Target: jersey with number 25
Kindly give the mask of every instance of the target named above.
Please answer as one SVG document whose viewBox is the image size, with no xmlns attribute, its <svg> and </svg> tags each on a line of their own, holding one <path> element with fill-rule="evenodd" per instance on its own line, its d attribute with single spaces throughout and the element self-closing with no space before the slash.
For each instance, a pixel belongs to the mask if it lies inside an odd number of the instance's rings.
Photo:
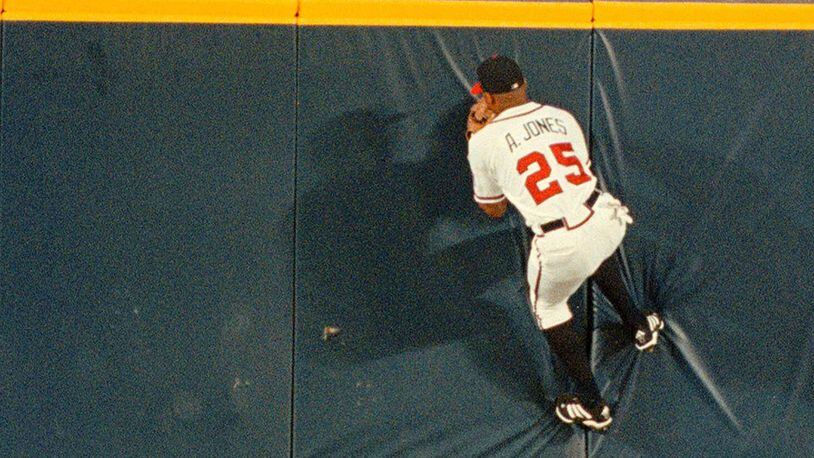
<svg viewBox="0 0 814 458">
<path fill-rule="evenodd" d="M 493 204 L 508 199 L 524 217 L 527 225 L 532 227 L 565 217 L 578 210 L 591 194 L 596 185 L 596 179 L 590 170 L 590 162 L 584 135 L 578 123 L 571 113 L 555 107 L 530 102 L 503 111 L 470 139 L 468 157 L 473 176 L 474 201 L 484 204 Z"/>
</svg>

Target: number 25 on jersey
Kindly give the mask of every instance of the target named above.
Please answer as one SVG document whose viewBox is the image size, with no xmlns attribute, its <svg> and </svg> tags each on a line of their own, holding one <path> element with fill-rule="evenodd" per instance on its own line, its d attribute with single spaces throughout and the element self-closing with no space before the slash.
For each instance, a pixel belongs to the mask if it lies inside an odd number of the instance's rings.
<svg viewBox="0 0 814 458">
<path fill-rule="evenodd" d="M 541 189 L 540 183 L 550 177 L 552 169 L 545 157 L 542 153 L 535 151 L 521 158 L 517 164 L 517 172 L 522 175 L 527 172 L 532 164 L 538 164 L 539 170 L 529 175 L 526 179 L 525 185 L 537 205 L 554 196 L 563 192 L 562 188 L 558 180 L 554 179 L 545 187 Z M 575 185 L 591 181 L 591 176 L 586 173 L 578 158 L 565 153 L 573 153 L 572 143 L 557 143 L 549 146 L 558 164 L 564 167 L 576 167 L 578 171 L 565 176 L 567 181 Z"/>
</svg>

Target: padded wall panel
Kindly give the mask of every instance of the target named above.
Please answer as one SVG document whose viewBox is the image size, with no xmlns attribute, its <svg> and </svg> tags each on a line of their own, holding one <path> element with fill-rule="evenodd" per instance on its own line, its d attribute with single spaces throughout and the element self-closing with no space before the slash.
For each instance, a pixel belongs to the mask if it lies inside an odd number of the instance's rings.
<svg viewBox="0 0 814 458">
<path fill-rule="evenodd" d="M 685 455 L 811 456 L 814 452 L 812 356 L 814 352 L 813 265 L 814 190 L 811 102 L 814 97 L 814 34 L 801 33 L 599 31 L 595 40 L 594 105 L 594 160 L 610 189 L 630 205 L 637 220 L 625 243 L 632 290 L 641 308 L 660 311 L 667 319 L 666 335 L 654 354 L 637 354 L 628 346 L 623 348 L 618 338 L 618 319 L 601 299 L 597 302 L 594 359 L 608 398 L 616 405 L 616 422 L 608 435 L 591 435 L 590 453 L 597 456 L 644 455 L 648 456 Z"/>
<path fill-rule="evenodd" d="M 194 454 L 283 455 L 289 452 L 292 305 L 295 29 L 291 26 L 243 26 L 70 24 L 9 22 L 3 24 L 2 160 L 0 176 L 2 191 L 2 352 L 11 369 L 3 372 L 3 395 L 10 402 L 0 447 L 4 454 L 65 455 L 173 455 Z"/>
<path fill-rule="evenodd" d="M 496 222 L 481 214 L 472 200 L 464 134 L 465 117 L 472 98 L 468 93 L 478 62 L 496 52 L 516 57 L 525 71 L 534 98 L 571 109 L 584 124 L 588 122 L 589 31 L 302 27 L 300 37 L 296 315 L 295 455 L 464 454 L 583 456 L 583 433 L 556 423 L 551 403 L 562 387 L 541 333 L 534 329 L 529 310 L 524 275 L 529 236 L 517 213 Z M 327 341 L 321 338 L 325 326 L 339 327 L 341 334 Z M 576 315 L 584 321 L 584 305 L 575 297 Z"/>
</svg>

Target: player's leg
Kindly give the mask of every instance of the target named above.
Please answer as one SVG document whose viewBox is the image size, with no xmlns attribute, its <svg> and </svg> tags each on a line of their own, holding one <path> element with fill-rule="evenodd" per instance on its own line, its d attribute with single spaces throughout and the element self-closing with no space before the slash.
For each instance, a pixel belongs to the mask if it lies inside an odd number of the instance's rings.
<svg viewBox="0 0 814 458">
<path fill-rule="evenodd" d="M 587 352 L 587 344 L 585 336 L 575 331 L 572 318 L 565 322 L 542 330 L 552 351 L 559 359 L 568 374 L 575 383 L 577 391 L 576 393 L 582 402 L 590 408 L 598 407 L 603 402 L 591 370 Z"/>
<path fill-rule="evenodd" d="M 636 348 L 645 351 L 652 351 L 658 341 L 659 333 L 664 327 L 664 322 L 657 313 L 644 314 L 634 307 L 623 282 L 619 260 L 621 255 L 618 250 L 605 260 L 591 278 L 619 314 L 623 322 L 634 337 Z"/>
<path fill-rule="evenodd" d="M 638 309 L 634 308 L 628 292 L 625 286 L 621 273 L 619 258 L 620 254 L 618 250 L 603 262 L 591 278 L 596 283 L 600 290 L 618 313 L 623 323 L 632 334 L 639 328 L 645 325 L 647 321 L 645 317 Z"/>
<path fill-rule="evenodd" d="M 634 307 L 621 275 L 621 255 L 618 248 L 626 232 L 627 222 L 620 217 L 620 213 L 627 214 L 626 208 L 606 192 L 600 198 L 594 218 L 579 235 L 585 242 L 582 246 L 590 246 L 590 241 L 606 241 L 610 244 L 601 244 L 585 254 L 600 265 L 591 277 L 608 300 L 619 314 L 624 324 L 634 337 L 636 349 L 649 351 L 653 349 L 657 342 L 660 330 L 664 328 L 664 322 L 657 313 L 644 314 Z"/>
<path fill-rule="evenodd" d="M 555 412 L 559 419 L 566 423 L 577 423 L 592 429 L 600 431 L 608 428 L 612 421 L 610 408 L 603 400 L 592 373 L 587 352 L 587 343 L 584 333 L 577 332 L 573 325 L 573 318 L 551 327 L 547 327 L 548 323 L 543 317 L 537 320 L 543 324 L 543 331 L 550 348 L 560 361 L 571 379 L 576 383 L 576 395 L 562 394 L 556 398 Z M 561 307 L 568 308 L 567 304 L 563 303 Z"/>
<path fill-rule="evenodd" d="M 556 411 L 561 420 L 567 423 L 580 423 L 595 429 L 603 429 L 611 424 L 610 410 L 602 399 L 590 367 L 585 336 L 574 329 L 572 315 L 566 301 L 578 288 L 582 282 L 581 278 L 561 278 L 561 273 L 568 268 L 559 263 L 555 266 L 545 266 L 538 245 L 545 242 L 538 238 L 533 241 L 529 262 L 528 276 L 531 308 L 537 327 L 543 331 L 550 348 L 560 361 L 566 372 L 575 383 L 577 391 L 576 397 L 564 395 L 558 397 Z"/>
</svg>

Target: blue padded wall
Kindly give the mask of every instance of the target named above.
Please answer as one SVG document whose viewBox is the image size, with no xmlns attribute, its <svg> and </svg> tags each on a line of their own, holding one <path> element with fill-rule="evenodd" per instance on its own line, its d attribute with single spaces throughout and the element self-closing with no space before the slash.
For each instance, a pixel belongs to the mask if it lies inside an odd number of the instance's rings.
<svg viewBox="0 0 814 458">
<path fill-rule="evenodd" d="M 2 354 L 13 370 L 3 371 L 3 394 L 7 399 L 0 454 L 68 455 L 287 454 L 289 450 L 292 314 L 295 33 L 294 26 L 271 27 L 167 25 L 64 24 L 9 22 L 3 23 L 2 150 L 2 264 Z"/>
<path fill-rule="evenodd" d="M 639 355 L 618 341 L 618 319 L 600 296 L 597 301 L 594 359 L 609 398 L 618 403 L 615 427 L 606 435 L 591 435 L 589 451 L 595 456 L 643 455 L 648 456 L 682 455 L 811 456 L 814 452 L 812 356 L 814 352 L 814 312 L 812 298 L 814 201 L 812 197 L 814 157 L 811 135 L 814 125 L 808 106 L 814 97 L 814 34 L 798 32 L 637 32 L 599 30 L 596 38 L 594 84 L 594 159 L 608 186 L 630 205 L 637 220 L 625 243 L 631 286 L 640 308 L 659 311 L 668 319 L 665 339 L 654 354 Z"/>
<path fill-rule="evenodd" d="M 528 456 L 814 455 L 814 333 L 812 149 L 814 82 L 814 34 L 806 32 L 685 32 L 367 27 L 7 23 L 2 24 L 0 160 L 0 291 L 5 313 L 0 323 L 0 455 L 108 454 L 297 456 L 402 454 Z M 638 308 L 662 312 L 668 326 L 654 354 L 637 354 L 602 293 L 576 294 L 571 301 L 580 328 L 593 331 L 592 361 L 604 394 L 614 408 L 614 425 L 606 435 L 590 434 L 556 421 L 550 401 L 569 386 L 530 317 L 524 273 L 529 233 L 513 210 L 501 221 L 490 220 L 473 204 L 463 131 L 476 64 L 495 52 L 515 57 L 525 70 L 533 99 L 572 110 L 592 138 L 594 164 L 604 186 L 630 206 L 636 220 L 625 241 L 625 276 Z M 338 327 L 338 335 L 324 339 L 325 327 Z"/>
</svg>

